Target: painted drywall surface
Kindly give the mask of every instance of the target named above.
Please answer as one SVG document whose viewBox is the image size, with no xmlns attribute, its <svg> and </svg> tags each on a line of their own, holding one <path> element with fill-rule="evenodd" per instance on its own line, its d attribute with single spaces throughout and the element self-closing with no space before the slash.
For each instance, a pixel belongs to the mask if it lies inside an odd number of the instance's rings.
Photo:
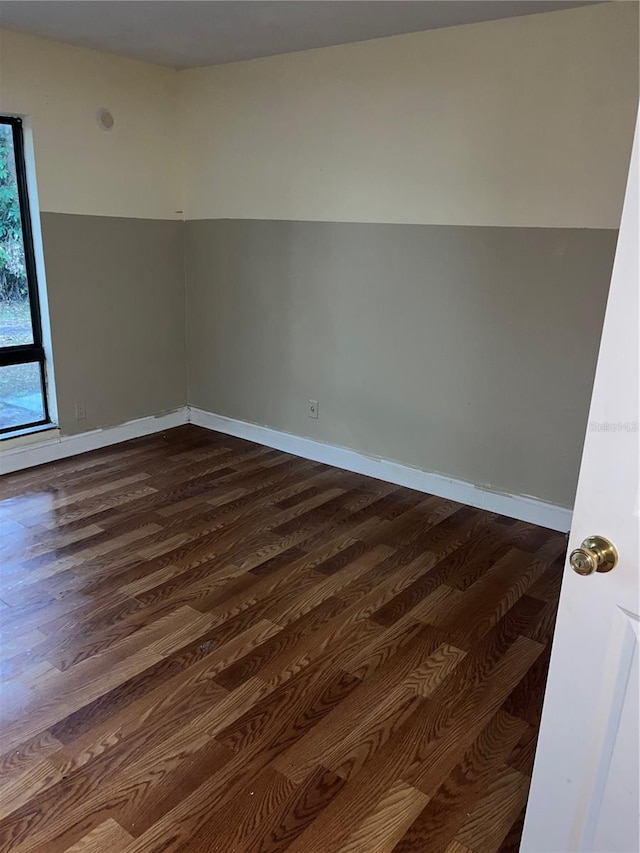
<svg viewBox="0 0 640 853">
<path fill-rule="evenodd" d="M 437 30 L 214 67 L 180 72 L 185 155 L 185 206 L 187 218 L 242 218 L 517 226 L 618 228 L 638 97 L 638 8 L 635 2 L 616 2 L 571 10 Z"/>
<path fill-rule="evenodd" d="M 182 221 L 181 200 L 177 117 L 178 79 L 173 71 L 33 37 L 0 30 L 0 113 L 23 115 L 33 145 L 42 230 L 59 425 L 63 434 L 72 434 L 170 410 L 186 403 Z M 112 130 L 105 132 L 99 126 L 95 115 L 100 108 L 109 108 L 115 120 Z M 86 402 L 86 419 L 75 420 L 75 401 Z"/>
<path fill-rule="evenodd" d="M 178 155 L 177 100 L 179 93 L 175 71 L 0 29 L 0 113 L 26 115 L 32 127 L 41 210 L 50 212 L 164 219 L 181 218 L 181 197 Z M 95 116 L 100 108 L 108 108 L 116 119 L 112 131 L 102 131 Z"/>
<path fill-rule="evenodd" d="M 168 218 L 181 208 L 175 80 L 180 76 L 185 131 L 182 152 L 191 215 L 318 219 L 617 226 L 635 106 L 635 12 L 616 4 L 616 11 L 575 10 L 592 16 L 568 19 L 564 13 L 416 35 L 182 74 L 4 32 L 0 46 L 0 108 L 32 118 L 43 209 L 101 216 L 43 216 L 62 431 L 71 433 L 168 410 L 185 402 L 181 246 L 169 223 L 114 219 L 108 217 Z M 405 246 L 403 230 L 384 238 L 385 254 L 375 253 L 378 236 L 356 239 L 334 234 L 320 238 L 283 237 L 263 223 L 267 236 L 228 233 L 207 247 L 207 224 L 193 223 L 206 232 L 203 240 L 188 239 L 189 267 L 191 402 L 210 410 L 325 440 L 507 491 L 530 494 L 571 506 L 595 356 L 583 339 L 561 343 L 561 324 L 588 330 L 587 340 L 597 341 L 614 232 L 571 232 L 569 247 L 542 240 L 543 232 L 523 231 L 517 248 L 494 245 L 474 248 L 457 236 L 441 261 L 432 240 L 428 252 Z M 532 345 L 531 328 L 513 304 L 512 281 L 540 288 L 521 295 L 536 326 L 551 323 L 550 344 Z M 113 109 L 117 127 L 102 133 L 94 122 L 98 105 Z M 489 289 L 483 314 L 466 292 L 457 296 L 458 274 L 475 295 Z M 549 378 L 556 405 L 543 421 L 543 385 Z M 306 419 L 305 400 L 320 398 L 321 416 L 317 424 Z M 421 284 L 436 264 L 436 304 Z M 74 403 L 87 402 L 87 420 L 75 421 Z"/>
<path fill-rule="evenodd" d="M 183 262 L 183 222 L 43 213 L 41 220 L 46 263 L 60 425 L 63 434 L 72 434 L 98 427 L 121 424 L 129 420 L 172 410 L 186 403 Z M 75 402 L 86 402 L 86 420 L 75 419 Z"/>
<path fill-rule="evenodd" d="M 187 303 L 189 402 L 199 408 L 298 434 L 511 493 L 531 495 L 568 508 L 572 506 L 617 232 L 611 230 L 529 229 L 236 220 L 203 220 L 186 222 Z M 308 399 L 319 400 L 319 420 L 309 420 L 305 407 Z"/>
</svg>

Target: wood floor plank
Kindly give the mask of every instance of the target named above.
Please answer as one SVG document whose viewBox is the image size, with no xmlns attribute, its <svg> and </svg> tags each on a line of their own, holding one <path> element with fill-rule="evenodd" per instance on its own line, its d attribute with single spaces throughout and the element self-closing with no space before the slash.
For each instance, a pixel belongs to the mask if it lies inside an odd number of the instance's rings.
<svg viewBox="0 0 640 853">
<path fill-rule="evenodd" d="M 345 608 L 344 603 L 338 599 L 330 597 L 297 619 L 278 631 L 270 638 L 259 645 L 225 668 L 216 678 L 217 683 L 231 690 L 235 689 L 257 673 L 265 670 L 271 661 L 286 654 L 288 650 L 295 647 L 306 637 L 311 635 Z"/>
<path fill-rule="evenodd" d="M 541 646 L 523 638 L 518 638 L 480 685 L 468 691 L 456 702 L 434 709 L 432 713 L 433 735 L 426 749 L 420 751 L 416 760 L 405 776 L 406 780 L 431 796 L 446 776 L 487 719 L 500 707 L 511 691 L 512 687 L 529 669 L 543 650 Z"/>
<path fill-rule="evenodd" d="M 203 850 L 242 850 L 247 848 L 250 840 L 258 831 L 262 837 L 265 830 L 264 825 L 283 803 L 289 799 L 295 790 L 295 784 L 271 768 L 266 768 L 257 778 L 250 780 L 229 805 L 218 811 L 213 811 L 205 825 L 181 848 L 184 853 L 196 853 Z"/>
<path fill-rule="evenodd" d="M 374 658 L 378 668 L 369 667 L 367 671 L 361 669 L 348 671 L 363 680 L 347 698 L 308 734 L 275 760 L 274 765 L 285 774 L 297 781 L 301 781 L 313 767 L 320 764 L 327 765 L 329 752 L 341 749 L 357 728 L 369 716 L 382 712 L 381 702 L 388 692 L 397 687 L 399 695 L 408 700 L 410 693 L 417 694 L 404 682 L 408 674 L 412 673 L 417 662 L 427 655 L 438 643 L 437 636 L 419 629 L 417 633 L 412 635 L 414 642 L 409 644 L 400 660 L 395 659 L 385 663 L 385 657 Z"/>
<path fill-rule="evenodd" d="M 347 779 L 356 775 L 363 765 L 383 746 L 422 703 L 419 697 L 401 685 L 387 693 L 371 714 L 365 715 L 345 739 L 328 752 L 324 759 L 325 764 L 340 776 Z"/>
<path fill-rule="evenodd" d="M 186 607 L 149 625 L 102 653 L 80 663 L 67 673 L 51 672 L 38 680 L 36 689 L 27 697 L 20 696 L 17 701 L 10 706 L 3 701 L 3 711 L 7 712 L 6 722 L 0 735 L 0 749 L 5 750 L 38 732 L 50 727 L 66 716 L 108 692 L 111 688 L 118 685 L 162 659 L 163 655 L 149 647 L 155 639 L 163 635 L 163 648 L 165 652 L 172 642 L 180 643 L 184 635 L 185 623 L 195 624 L 201 617 Z"/>
<path fill-rule="evenodd" d="M 142 714 L 148 728 L 151 709 L 155 707 L 167 714 L 175 713 L 174 706 L 180 707 L 183 702 L 189 704 L 189 715 L 199 710 L 199 701 L 208 702 L 226 692 L 214 681 L 220 672 L 279 631 L 279 627 L 263 620 L 225 640 L 209 633 L 202 636 L 145 670 L 50 728 L 64 745 L 73 744 L 81 737 L 88 743 L 95 732 L 102 738 L 113 728 L 115 720 L 130 709 Z M 219 720 L 222 714 L 217 711 Z"/>
<path fill-rule="evenodd" d="M 340 853 L 384 853 L 396 849 L 396 843 L 402 838 L 406 828 L 425 807 L 429 799 L 425 794 L 399 780 L 383 796 L 373 807 L 371 812 L 339 848 Z"/>
<path fill-rule="evenodd" d="M 525 728 L 525 724 L 500 710 L 489 722 L 464 754 L 460 762 L 450 773 L 409 828 L 396 848 L 396 853 L 408 853 L 428 847 L 430 853 L 444 853 L 466 821 L 474 804 L 484 795 L 493 777 L 503 769 L 504 761 Z"/>
<path fill-rule="evenodd" d="M 133 839 L 113 818 L 109 818 L 68 849 L 64 853 L 113 853 L 122 849 Z"/>
<path fill-rule="evenodd" d="M 443 644 L 431 655 L 405 678 L 402 683 L 405 687 L 419 696 L 426 698 L 434 693 L 437 688 L 452 675 L 461 660 L 465 657 L 467 653 L 450 644 Z"/>
<path fill-rule="evenodd" d="M 22 772 L 0 780 L 0 819 L 5 817 L 26 803 L 40 791 L 50 787 L 62 778 L 62 774 L 46 757 L 40 761 L 33 764 Z"/>
<path fill-rule="evenodd" d="M 474 853 L 495 853 L 499 848 L 513 822 L 525 804 L 530 781 L 522 774 L 507 767 L 497 773 L 489 785 L 487 792 L 472 811 L 456 836 L 457 841 L 468 847 L 472 846 Z"/>
<path fill-rule="evenodd" d="M 312 823 L 323 810 L 337 795 L 344 786 L 344 779 L 320 765 L 295 789 L 293 795 L 277 811 L 273 812 L 264 824 L 257 828 L 253 838 L 247 839 L 246 850 L 255 853 L 279 853 L 289 848 L 290 844 Z"/>
<path fill-rule="evenodd" d="M 447 848 L 446 853 L 473 853 L 473 851 L 454 840 L 449 845 Z"/>
<path fill-rule="evenodd" d="M 0 744 L 0 853 L 285 853 L 415 853 L 517 853 L 535 747 L 566 546 L 566 536 L 189 425 L 5 477 L 0 483 L 0 662 L 3 680 Z"/>
<path fill-rule="evenodd" d="M 345 785 L 344 789 L 328 806 L 291 847 L 292 853 L 302 853 L 309 850 L 319 849 L 338 850 L 350 834 L 371 812 L 372 803 L 379 802 L 385 794 L 412 764 L 419 748 L 429 736 L 430 723 L 428 715 L 424 713 L 425 706 L 420 705 L 392 738 L 366 762 L 360 772 Z"/>
</svg>

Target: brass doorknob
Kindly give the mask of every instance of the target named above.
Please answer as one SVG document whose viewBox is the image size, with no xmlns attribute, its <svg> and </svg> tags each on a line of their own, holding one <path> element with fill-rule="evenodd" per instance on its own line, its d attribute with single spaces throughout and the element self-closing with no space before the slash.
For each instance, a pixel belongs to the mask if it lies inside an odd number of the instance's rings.
<svg viewBox="0 0 640 853">
<path fill-rule="evenodd" d="M 580 547 L 572 551 L 569 558 L 570 565 L 575 572 L 581 575 L 590 575 L 596 572 L 607 572 L 612 570 L 617 563 L 618 559 L 617 551 L 610 541 L 600 536 L 590 536 L 583 541 Z"/>
</svg>

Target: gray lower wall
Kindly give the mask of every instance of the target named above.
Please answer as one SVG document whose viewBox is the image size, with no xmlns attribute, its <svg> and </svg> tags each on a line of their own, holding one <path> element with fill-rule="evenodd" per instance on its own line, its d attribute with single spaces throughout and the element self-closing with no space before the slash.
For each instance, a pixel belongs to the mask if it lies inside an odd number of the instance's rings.
<svg viewBox="0 0 640 853">
<path fill-rule="evenodd" d="M 132 419 L 169 411 L 186 403 L 183 222 L 44 213 L 41 218 L 60 427 L 64 434 L 79 433 L 95 427 L 117 425 Z M 86 401 L 86 420 L 75 420 L 75 401 Z"/>
<path fill-rule="evenodd" d="M 66 435 L 164 412 L 189 403 L 210 411 L 354 449 L 510 493 L 531 495 L 570 508 L 573 501 L 617 233 L 609 230 L 533 229 L 235 220 L 177 222 L 44 213 L 42 223 L 60 427 Z M 305 406 L 310 398 L 319 400 L 320 419 L 308 419 Z M 86 401 L 86 420 L 75 420 L 75 402 Z M 187 297 L 186 336 L 184 280 L 185 268 Z"/>
<path fill-rule="evenodd" d="M 339 445 L 511 493 L 531 495 L 565 507 L 572 507 L 617 233 L 611 230 L 500 228 L 238 220 L 188 221 L 185 230 L 189 403 L 204 409 Z M 308 419 L 305 406 L 310 398 L 319 400 L 319 420 Z"/>
</svg>

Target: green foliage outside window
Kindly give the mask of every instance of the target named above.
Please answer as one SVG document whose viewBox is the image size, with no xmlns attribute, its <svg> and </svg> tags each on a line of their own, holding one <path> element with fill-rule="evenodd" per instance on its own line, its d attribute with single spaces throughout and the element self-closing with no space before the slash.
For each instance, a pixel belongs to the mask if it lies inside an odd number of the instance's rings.
<svg viewBox="0 0 640 853">
<path fill-rule="evenodd" d="M 15 170 L 12 131 L 11 126 L 0 124 L 0 301 L 11 302 L 26 300 L 28 294 L 23 245 L 19 201 Z"/>
</svg>

